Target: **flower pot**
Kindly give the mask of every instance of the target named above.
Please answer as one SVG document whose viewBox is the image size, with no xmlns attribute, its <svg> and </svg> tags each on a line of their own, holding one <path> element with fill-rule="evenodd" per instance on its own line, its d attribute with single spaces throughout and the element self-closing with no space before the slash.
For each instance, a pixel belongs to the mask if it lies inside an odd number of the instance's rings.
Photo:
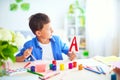
<svg viewBox="0 0 120 80">
<path fill-rule="evenodd" d="M 0 77 L 5 76 L 7 75 L 6 68 L 6 64 L 4 62 L 2 66 L 0 66 Z"/>
</svg>

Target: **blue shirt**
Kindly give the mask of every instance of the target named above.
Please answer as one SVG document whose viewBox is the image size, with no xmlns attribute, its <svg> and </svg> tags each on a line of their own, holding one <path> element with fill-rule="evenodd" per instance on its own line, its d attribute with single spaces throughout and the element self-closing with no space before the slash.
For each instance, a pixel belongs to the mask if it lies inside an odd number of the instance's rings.
<svg viewBox="0 0 120 80">
<path fill-rule="evenodd" d="M 52 50 L 53 54 L 54 60 L 63 60 L 62 53 L 67 54 L 68 54 L 69 48 L 66 44 L 67 43 L 63 43 L 60 38 L 60 37 L 53 35 L 55 36 L 52 36 L 51 40 L 50 38 Z M 31 47 L 33 47 L 32 54 L 37 60 L 42 60 L 42 49 L 39 44 L 39 40 L 38 42 L 37 37 L 36 37 L 31 40 L 26 42 L 23 47 L 20 51 L 16 56 L 22 56 L 25 50 Z M 35 60 L 31 57 L 33 56 L 29 56 L 26 60 L 33 61 Z"/>
</svg>

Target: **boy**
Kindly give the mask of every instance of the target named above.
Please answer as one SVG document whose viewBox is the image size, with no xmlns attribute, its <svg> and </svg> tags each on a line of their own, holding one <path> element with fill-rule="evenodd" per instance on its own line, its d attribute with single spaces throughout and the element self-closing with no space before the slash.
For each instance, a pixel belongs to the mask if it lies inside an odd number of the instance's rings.
<svg viewBox="0 0 120 80">
<path fill-rule="evenodd" d="M 69 59 L 72 60 L 76 58 L 76 56 L 74 52 L 69 52 L 69 48 L 66 44 L 62 42 L 58 36 L 52 35 L 53 31 L 52 27 L 51 26 L 49 17 L 46 14 L 42 13 L 39 13 L 35 14 L 30 17 L 29 26 L 31 30 L 35 35 L 36 37 L 31 40 L 26 42 L 24 45 L 23 49 L 21 49 L 21 50 L 16 56 L 16 61 L 19 62 L 26 61 L 30 60 L 28 61 L 41 60 L 63 60 L 62 53 L 66 53 L 64 54 L 68 55 Z"/>
</svg>

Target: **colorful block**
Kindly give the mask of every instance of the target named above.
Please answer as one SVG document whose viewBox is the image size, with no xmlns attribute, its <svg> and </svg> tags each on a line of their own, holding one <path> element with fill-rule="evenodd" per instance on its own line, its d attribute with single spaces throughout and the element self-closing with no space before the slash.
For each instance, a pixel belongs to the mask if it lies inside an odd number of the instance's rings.
<svg viewBox="0 0 120 80">
<path fill-rule="evenodd" d="M 60 69 L 61 71 L 64 70 L 64 64 L 60 64 Z"/>
<path fill-rule="evenodd" d="M 45 72 L 46 70 L 46 64 L 37 64 L 35 67 L 35 71 L 38 72 Z"/>
</svg>

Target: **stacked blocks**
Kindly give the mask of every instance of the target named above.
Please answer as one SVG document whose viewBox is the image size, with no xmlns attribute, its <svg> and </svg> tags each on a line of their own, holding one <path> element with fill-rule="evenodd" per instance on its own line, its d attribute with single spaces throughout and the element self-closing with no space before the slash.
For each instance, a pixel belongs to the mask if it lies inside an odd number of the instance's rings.
<svg viewBox="0 0 120 80">
<path fill-rule="evenodd" d="M 56 71 L 57 70 L 56 61 L 57 60 L 53 60 L 52 62 L 53 63 L 49 65 L 50 70 Z"/>
</svg>

